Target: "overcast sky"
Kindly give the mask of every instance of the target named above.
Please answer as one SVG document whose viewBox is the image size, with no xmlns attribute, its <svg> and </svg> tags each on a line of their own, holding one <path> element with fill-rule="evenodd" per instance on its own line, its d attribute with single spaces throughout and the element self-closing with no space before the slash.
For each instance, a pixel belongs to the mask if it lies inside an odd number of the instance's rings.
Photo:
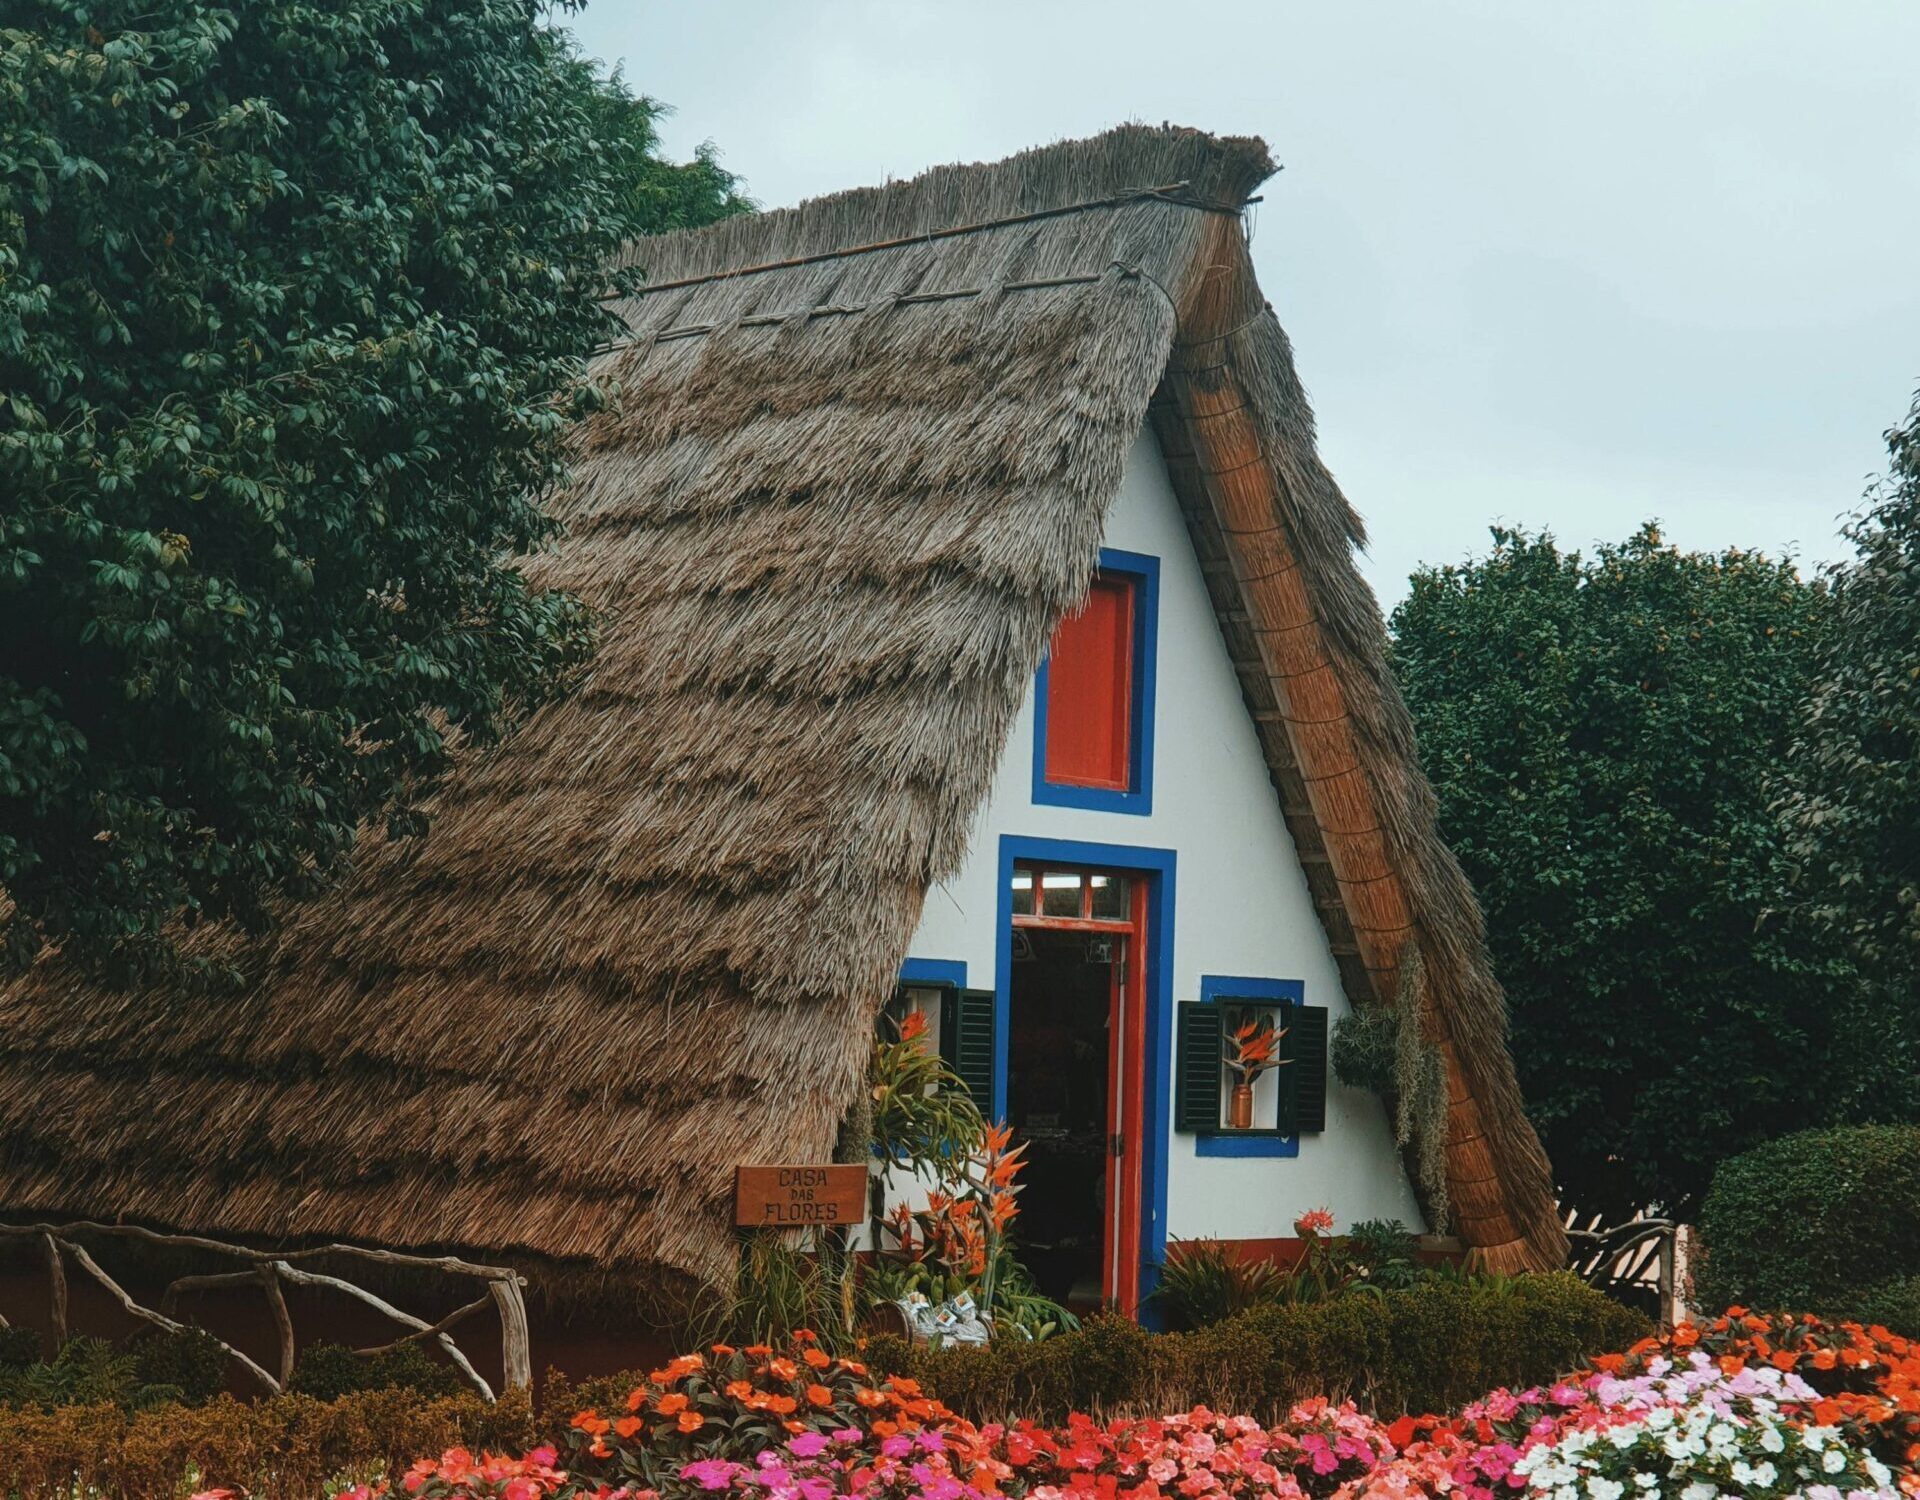
<svg viewBox="0 0 1920 1500">
<path fill-rule="evenodd" d="M 1652 516 L 1683 546 L 1792 549 L 1808 564 L 1841 554 L 1836 525 L 1882 462 L 1881 432 L 1905 413 L 1920 364 L 1920 0 L 1604 0 L 1454 0 L 1129 3 L 1125 0 L 832 0 L 662 4 L 594 0 L 574 23 L 589 54 L 624 63 L 634 86 L 675 106 L 664 135 L 674 156 L 708 139 L 767 207 L 1140 120 L 1262 135 L 1284 167 L 1256 211 L 1253 255 L 1317 409 L 1323 455 L 1369 524 L 1368 577 L 1390 607 L 1414 566 L 1484 552 L 1492 522 L 1549 528 L 1570 546 L 1623 536 Z"/>
</svg>

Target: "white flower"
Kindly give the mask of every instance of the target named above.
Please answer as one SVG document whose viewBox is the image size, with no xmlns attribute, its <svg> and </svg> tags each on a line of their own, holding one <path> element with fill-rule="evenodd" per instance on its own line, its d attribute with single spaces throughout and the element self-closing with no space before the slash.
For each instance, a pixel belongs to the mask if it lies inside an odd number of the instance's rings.
<svg viewBox="0 0 1920 1500">
<path fill-rule="evenodd" d="M 1839 1474 L 1846 1466 L 1846 1454 L 1842 1449 L 1835 1447 L 1826 1450 L 1821 1461 L 1821 1468 L 1828 1474 Z"/>
<path fill-rule="evenodd" d="M 1712 1483 L 1704 1481 L 1696 1481 L 1686 1486 L 1681 1493 L 1680 1500 L 1717 1500 L 1720 1491 Z"/>
<path fill-rule="evenodd" d="M 1643 1489 L 1658 1489 L 1660 1482 L 1658 1475 L 1652 1472 L 1643 1470 L 1634 1472 L 1633 1479 L 1635 1484 Z"/>
<path fill-rule="evenodd" d="M 1769 1424 L 1759 1430 L 1759 1445 L 1764 1451 L 1777 1454 L 1784 1451 L 1785 1443 L 1784 1435 L 1777 1426 Z"/>
<path fill-rule="evenodd" d="M 1604 1435 L 1615 1450 L 1624 1452 L 1637 1442 L 1641 1434 L 1633 1426 L 1623 1425 L 1607 1429 Z"/>
<path fill-rule="evenodd" d="M 1862 1454 L 1863 1464 L 1867 1472 L 1877 1486 L 1884 1488 L 1890 1484 L 1892 1479 L 1891 1469 L 1870 1453 Z"/>
<path fill-rule="evenodd" d="M 1625 1484 L 1596 1475 L 1586 1480 L 1586 1489 L 1592 1500 L 1620 1500 L 1625 1491 Z"/>
</svg>

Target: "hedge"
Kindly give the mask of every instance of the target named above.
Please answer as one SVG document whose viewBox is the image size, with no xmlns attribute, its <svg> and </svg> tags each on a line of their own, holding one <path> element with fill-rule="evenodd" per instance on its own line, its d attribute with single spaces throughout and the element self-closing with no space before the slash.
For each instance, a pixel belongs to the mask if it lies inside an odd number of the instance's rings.
<svg viewBox="0 0 1920 1500">
<path fill-rule="evenodd" d="M 1154 1335 L 1121 1318 L 1103 1317 L 1039 1343 L 931 1350 L 890 1338 L 873 1341 L 866 1359 L 876 1370 L 915 1377 L 933 1397 L 979 1423 L 1018 1415 L 1057 1424 L 1076 1409 L 1100 1417 L 1185 1410 L 1197 1403 L 1273 1421 L 1296 1401 L 1315 1395 L 1346 1398 L 1381 1416 L 1444 1411 L 1502 1385 L 1517 1387 L 1543 1382 L 1580 1365 L 1586 1355 L 1625 1348 L 1651 1330 L 1644 1318 L 1564 1272 L 1513 1278 L 1432 1278 L 1407 1289 L 1352 1294 L 1327 1301 L 1260 1308 L 1192 1332 Z"/>
<path fill-rule="evenodd" d="M 1702 1206 L 1698 1224 L 1705 1254 L 1695 1273 L 1696 1300 L 1703 1306 L 1791 1307 L 1845 1318 L 1865 1314 L 1873 1304 L 1901 1305 L 1898 1282 L 1920 1275 L 1920 1126 L 1868 1126 L 1811 1131 L 1786 1136 L 1721 1163 Z"/>
<path fill-rule="evenodd" d="M 248 1403 L 224 1395 L 198 1407 L 162 1404 L 130 1414 L 112 1403 L 41 1409 L 0 1406 L 0 1496 L 43 1497 L 98 1494 L 104 1500 L 141 1500 L 186 1493 L 205 1476 L 242 1487 L 251 1500 L 315 1500 L 330 1479 L 399 1473 L 416 1458 L 455 1446 L 522 1452 L 536 1440 L 531 1412 L 524 1393 L 511 1393 L 497 1405 L 470 1394 L 425 1399 L 413 1390 L 359 1392 L 330 1402 L 293 1394 Z"/>
</svg>

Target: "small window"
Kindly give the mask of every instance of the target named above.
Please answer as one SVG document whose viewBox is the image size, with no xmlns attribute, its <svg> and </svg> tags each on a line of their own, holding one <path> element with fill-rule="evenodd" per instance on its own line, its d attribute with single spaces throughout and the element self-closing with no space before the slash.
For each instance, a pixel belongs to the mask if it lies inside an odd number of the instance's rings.
<svg viewBox="0 0 1920 1500">
<path fill-rule="evenodd" d="M 1150 813 L 1158 567 L 1157 559 L 1107 549 L 1084 602 L 1057 623 L 1036 686 L 1034 800 L 1041 803 L 1145 814 Z"/>
<path fill-rule="evenodd" d="M 1049 649 L 1046 710 L 1049 728 L 1045 749 L 1045 780 L 1052 785 L 1092 787 L 1123 791 L 1129 787 L 1134 586 L 1126 577 L 1103 575 L 1096 578 L 1081 609 L 1058 623 Z"/>
<path fill-rule="evenodd" d="M 1178 1005 L 1175 1129 L 1196 1134 L 1198 1156 L 1291 1156 L 1297 1154 L 1299 1136 L 1326 1129 L 1326 1009 L 1302 1003 L 1303 987 L 1298 981 L 1201 977 L 1201 999 Z M 1235 1089 L 1246 1085 L 1236 1104 Z"/>
</svg>

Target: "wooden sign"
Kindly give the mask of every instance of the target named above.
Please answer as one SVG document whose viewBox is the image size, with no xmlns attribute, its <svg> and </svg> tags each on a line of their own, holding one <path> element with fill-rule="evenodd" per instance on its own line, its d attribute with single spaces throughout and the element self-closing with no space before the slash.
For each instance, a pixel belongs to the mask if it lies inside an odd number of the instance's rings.
<svg viewBox="0 0 1920 1500">
<path fill-rule="evenodd" d="M 739 1166 L 736 1170 L 735 1221 L 736 1226 L 775 1228 L 858 1224 L 865 1215 L 868 1175 L 865 1165 L 856 1164 Z"/>
</svg>

